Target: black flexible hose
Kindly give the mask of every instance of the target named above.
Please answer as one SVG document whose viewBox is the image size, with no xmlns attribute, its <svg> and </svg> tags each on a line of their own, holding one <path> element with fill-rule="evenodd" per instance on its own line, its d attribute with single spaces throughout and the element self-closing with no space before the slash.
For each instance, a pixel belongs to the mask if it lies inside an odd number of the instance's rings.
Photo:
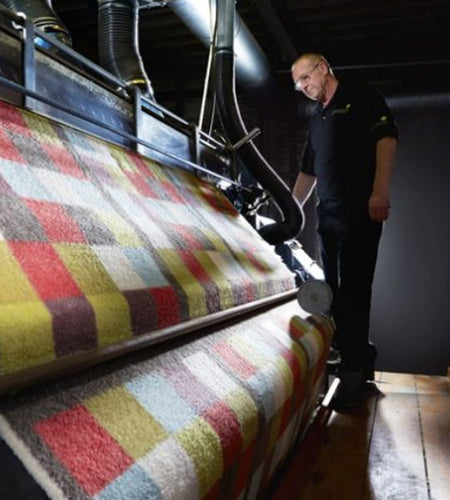
<svg viewBox="0 0 450 500">
<path fill-rule="evenodd" d="M 215 53 L 216 89 L 217 103 L 221 119 L 225 127 L 229 139 L 233 145 L 248 133 L 240 114 L 235 92 L 235 59 L 233 47 L 234 32 L 234 0 L 217 0 L 217 41 Z M 284 220 L 264 226 L 259 231 L 260 235 L 269 243 L 275 245 L 294 238 L 299 234 L 302 229 L 304 219 L 301 207 L 293 197 L 288 187 L 263 157 L 252 141 L 239 148 L 238 154 L 253 177 L 272 195 L 274 201 L 283 214 Z"/>
<path fill-rule="evenodd" d="M 14 12 L 23 12 L 33 23 L 37 28 L 53 36 L 66 45 L 71 45 L 71 38 L 68 30 L 62 21 L 57 15 L 53 9 L 51 0 L 0 0 L 0 3 Z"/>
<path fill-rule="evenodd" d="M 137 86 L 153 98 L 153 92 L 151 84 L 145 70 L 139 50 L 138 33 L 138 22 L 139 6 L 135 0 L 98 0 L 98 39 L 100 64 L 106 69 L 126 82 L 129 86 Z"/>
</svg>

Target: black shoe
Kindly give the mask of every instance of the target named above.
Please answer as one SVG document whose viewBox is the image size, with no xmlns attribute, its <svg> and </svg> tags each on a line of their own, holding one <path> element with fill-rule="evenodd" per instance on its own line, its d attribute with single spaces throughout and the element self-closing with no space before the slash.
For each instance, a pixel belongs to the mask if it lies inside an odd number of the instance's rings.
<svg viewBox="0 0 450 500">
<path fill-rule="evenodd" d="M 363 402 L 366 397 L 364 387 L 365 382 L 363 378 L 363 372 L 362 370 L 354 372 L 341 368 L 337 375 L 340 380 L 340 382 L 330 406 L 334 411 L 341 412 L 356 406 Z"/>
<path fill-rule="evenodd" d="M 339 351 L 335 347 L 331 346 L 329 352 L 327 362 L 330 365 L 339 365 L 341 362 L 341 356 Z"/>
<path fill-rule="evenodd" d="M 373 343 L 369 342 L 367 349 L 366 359 L 366 364 L 363 371 L 363 376 L 364 380 L 369 381 L 375 381 L 375 361 L 378 353 L 376 348 Z"/>
</svg>

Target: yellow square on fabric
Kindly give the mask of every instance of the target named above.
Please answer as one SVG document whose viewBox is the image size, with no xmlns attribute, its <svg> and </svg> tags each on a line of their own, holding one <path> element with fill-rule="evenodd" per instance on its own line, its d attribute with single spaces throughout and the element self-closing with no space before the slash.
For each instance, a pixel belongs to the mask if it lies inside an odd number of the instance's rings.
<svg viewBox="0 0 450 500">
<path fill-rule="evenodd" d="M 130 247 L 142 247 L 143 243 L 130 225 L 123 219 L 117 215 L 112 213 L 106 213 L 102 212 L 96 214 L 105 224 L 108 228 L 113 234 L 116 240 L 120 245 Z"/>
<path fill-rule="evenodd" d="M 245 450 L 252 441 L 258 430 L 259 423 L 258 414 L 258 409 L 255 402 L 247 392 L 243 390 L 235 390 L 225 396 L 224 400 L 231 408 L 236 415 L 240 425 L 243 442 L 243 450 Z"/>
<path fill-rule="evenodd" d="M 232 290 L 229 281 L 210 257 L 208 251 L 193 251 L 196 258 L 208 274 L 211 279 L 216 285 L 219 291 L 221 309 L 225 309 L 233 306 L 234 302 Z"/>
<path fill-rule="evenodd" d="M 205 227 L 200 228 L 200 229 L 214 246 L 217 251 L 223 253 L 229 253 L 229 250 L 228 250 L 224 241 L 217 232 L 216 232 Z"/>
<path fill-rule="evenodd" d="M 257 368 L 260 369 L 264 368 L 269 360 L 261 352 L 257 350 L 252 346 L 251 341 L 247 341 L 243 335 L 238 334 L 231 337 L 228 342 L 238 353 Z"/>
<path fill-rule="evenodd" d="M 98 345 L 101 346 L 108 345 L 123 340 L 129 339 L 132 335 L 131 323 L 129 307 L 128 303 L 122 294 L 118 293 L 112 293 L 108 294 L 90 295 L 85 296 L 93 308 L 96 320 Z"/>
<path fill-rule="evenodd" d="M 137 170 L 136 166 L 133 164 L 126 151 L 114 146 L 112 146 L 110 151 L 113 158 L 116 160 L 117 164 L 123 171 L 133 173 Z"/>
<path fill-rule="evenodd" d="M 200 497 L 203 497 L 222 475 L 223 467 L 223 452 L 219 437 L 209 424 L 200 416 L 174 436 L 177 441 L 186 451 L 194 463 L 200 486 Z"/>
<path fill-rule="evenodd" d="M 175 278 L 186 294 L 188 303 L 190 319 L 192 318 L 206 315 L 208 311 L 206 305 L 205 290 L 188 268 L 176 251 L 172 250 L 159 249 L 158 253 L 164 262 L 170 272 Z"/>
<path fill-rule="evenodd" d="M 0 304 L 0 373 L 7 373 L 17 371 L 50 361 L 55 358 L 51 315 L 43 303 L 35 301 L 16 304 Z"/>
<path fill-rule="evenodd" d="M 322 335 L 318 328 L 314 327 L 312 331 L 312 334 L 316 340 L 317 343 L 319 347 L 319 354 L 321 354 L 324 350 L 325 345 L 324 344 L 324 340 Z"/>
<path fill-rule="evenodd" d="M 39 141 L 56 146 L 62 147 L 64 146 L 62 142 L 56 133 L 50 121 L 26 112 L 22 112 L 25 121 L 31 134 Z"/>
<path fill-rule="evenodd" d="M 111 435 L 129 455 L 136 459 L 143 457 L 159 443 L 167 438 L 168 434 L 162 426 L 155 420 L 153 416 L 144 409 L 124 386 L 119 386 L 86 400 L 84 404 L 96 419 Z"/>
<path fill-rule="evenodd" d="M 131 165 L 129 164 L 129 160 L 126 156 L 124 152 L 112 146 L 110 150 L 108 150 L 108 155 L 102 163 L 102 168 L 107 171 L 119 186 L 124 190 L 128 192 L 136 193 L 138 191 L 126 174 L 126 171 L 130 171 Z M 129 167 L 125 168 L 121 168 L 121 158 Z"/>
<path fill-rule="evenodd" d="M 91 295 L 118 292 L 118 289 L 93 250 L 86 245 L 76 244 L 54 244 L 53 246 L 76 282 L 85 295 Z"/>
<path fill-rule="evenodd" d="M 286 390 L 285 391 L 286 397 L 290 397 L 294 389 L 294 385 L 293 374 L 291 369 L 287 361 L 281 356 L 276 359 L 275 363 L 284 381 Z"/>
<path fill-rule="evenodd" d="M 166 166 L 163 168 L 157 163 L 148 159 L 143 159 L 144 162 L 146 166 L 153 175 L 157 180 L 165 182 L 170 182 L 171 184 L 171 179 L 166 175 L 165 170 L 167 173 L 170 169 L 170 167 Z"/>
<path fill-rule="evenodd" d="M 0 286 L 0 304 L 15 303 L 38 300 L 38 296 L 34 288 L 9 248 L 6 242 L 0 242 L 0 282 L 3 286 Z"/>
</svg>

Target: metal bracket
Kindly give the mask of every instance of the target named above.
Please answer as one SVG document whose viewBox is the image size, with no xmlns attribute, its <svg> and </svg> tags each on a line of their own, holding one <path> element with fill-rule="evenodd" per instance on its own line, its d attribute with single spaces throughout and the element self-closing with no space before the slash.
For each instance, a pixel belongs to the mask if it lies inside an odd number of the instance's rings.
<svg viewBox="0 0 450 500">
<path fill-rule="evenodd" d="M 134 94 L 133 107 L 134 107 L 133 112 L 133 120 L 134 134 L 137 140 L 134 143 L 134 147 L 137 153 L 142 153 L 142 147 L 139 142 L 142 120 L 142 105 L 141 96 L 142 94 L 140 89 L 138 86 L 134 86 L 133 89 Z"/>
<path fill-rule="evenodd" d="M 248 133 L 239 140 L 234 144 L 227 144 L 226 147 L 232 154 L 232 172 L 231 172 L 233 180 L 238 181 L 237 163 L 237 159 L 236 155 L 238 150 L 259 135 L 261 132 L 260 128 L 255 127 Z"/>
<path fill-rule="evenodd" d="M 21 21 L 13 21 L 12 26 L 19 31 L 22 39 L 22 81 L 24 88 L 33 92 L 35 91 L 36 87 L 36 80 L 35 82 L 36 72 L 35 47 L 34 48 L 35 38 L 35 28 L 33 24 L 23 12 L 18 12 L 17 17 Z M 25 109 L 33 110 L 32 100 L 29 95 L 23 94 L 22 104 Z"/>
<path fill-rule="evenodd" d="M 194 162 L 198 165 L 200 165 L 201 158 L 200 151 L 200 130 L 197 124 L 193 123 L 190 123 L 189 126 L 192 132 L 193 144 L 193 152 Z M 201 172 L 196 171 L 197 175 Z"/>
<path fill-rule="evenodd" d="M 228 145 L 227 148 L 231 151 L 235 152 L 236 151 L 259 135 L 261 132 L 260 128 L 255 127 L 247 134 L 238 141 L 233 145 Z"/>
</svg>

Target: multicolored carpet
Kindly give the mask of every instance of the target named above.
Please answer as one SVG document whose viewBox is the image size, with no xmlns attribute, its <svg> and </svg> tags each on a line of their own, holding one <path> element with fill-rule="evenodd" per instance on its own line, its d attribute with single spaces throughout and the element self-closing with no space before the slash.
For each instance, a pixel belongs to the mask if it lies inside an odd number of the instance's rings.
<svg viewBox="0 0 450 500">
<path fill-rule="evenodd" d="M 301 318 L 299 306 L 292 302 L 192 340 L 180 339 L 177 346 L 161 345 L 157 356 L 149 349 L 95 367 L 81 374 L 20 393 L 16 397 L 0 400 L 0 434 L 52 499 L 159 500 L 189 500 L 201 498 L 251 499 L 260 498 L 297 437 L 304 431 L 317 397 L 332 335 L 331 327 L 325 318 Z"/>
<path fill-rule="evenodd" d="M 218 190 L 191 174 L 159 165 L 136 154 L 7 104 L 0 102 L 0 377 L 31 369 L 77 353 L 101 349 L 178 324 L 295 288 L 292 276 L 270 247 L 236 211 Z"/>
</svg>

